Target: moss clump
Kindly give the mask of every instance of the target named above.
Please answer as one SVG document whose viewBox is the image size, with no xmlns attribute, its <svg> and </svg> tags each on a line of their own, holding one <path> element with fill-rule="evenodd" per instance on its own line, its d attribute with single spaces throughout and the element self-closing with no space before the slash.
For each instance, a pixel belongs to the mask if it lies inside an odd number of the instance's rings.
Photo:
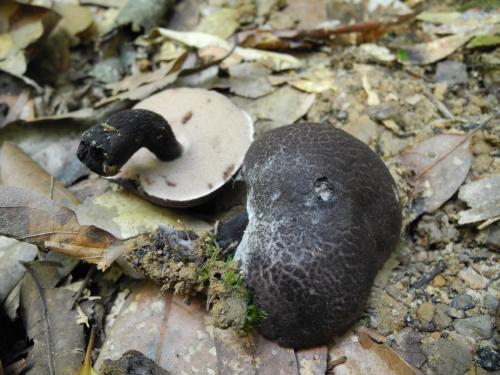
<svg viewBox="0 0 500 375">
<path fill-rule="evenodd" d="M 207 309 L 211 312 L 212 322 L 214 326 L 225 329 L 233 328 L 240 332 L 245 333 L 260 324 L 268 315 L 251 302 L 251 295 L 245 287 L 242 273 L 238 269 L 238 264 L 230 257 L 225 257 L 215 240 L 214 235 L 206 232 L 198 237 L 193 233 L 179 232 L 171 229 L 161 228 L 154 232 L 137 237 L 128 244 L 131 249 L 126 259 L 133 268 L 141 272 L 160 285 L 162 290 L 171 292 L 178 295 L 187 296 L 202 294 L 206 296 Z"/>
</svg>

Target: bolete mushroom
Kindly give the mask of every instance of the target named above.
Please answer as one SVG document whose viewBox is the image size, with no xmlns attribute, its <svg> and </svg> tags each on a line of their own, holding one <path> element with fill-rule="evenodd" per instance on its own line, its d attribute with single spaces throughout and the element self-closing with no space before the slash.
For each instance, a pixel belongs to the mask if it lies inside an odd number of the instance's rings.
<svg viewBox="0 0 500 375">
<path fill-rule="evenodd" d="M 240 262 L 247 285 L 254 297 L 254 302 L 269 315 L 260 328 L 262 333 L 282 345 L 297 348 L 328 343 L 334 333 L 341 333 L 358 318 L 363 308 L 377 271 L 397 244 L 400 235 L 401 215 L 396 185 L 384 164 L 369 147 L 343 131 L 324 124 L 295 124 L 271 130 L 252 144 L 246 155 L 243 166 L 243 174 L 248 186 L 247 200 L 248 224 L 235 255 Z"/>
<path fill-rule="evenodd" d="M 78 158 L 93 171 L 106 176 L 152 201 L 159 204 L 172 207 L 188 207 L 204 202 L 236 173 L 242 164 L 244 156 L 253 139 L 253 124 L 251 118 L 222 95 L 212 91 L 190 88 L 179 88 L 162 91 L 136 104 L 134 109 L 117 112 L 104 122 L 93 127 L 84 132 L 78 151 Z"/>
</svg>

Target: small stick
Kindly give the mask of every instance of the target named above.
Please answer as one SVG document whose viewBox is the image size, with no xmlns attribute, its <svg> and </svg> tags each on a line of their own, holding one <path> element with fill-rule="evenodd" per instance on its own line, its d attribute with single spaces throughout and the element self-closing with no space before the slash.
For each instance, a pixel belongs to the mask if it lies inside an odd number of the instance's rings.
<svg viewBox="0 0 500 375">
<path fill-rule="evenodd" d="M 441 273 L 446 267 L 446 263 L 444 261 L 440 260 L 436 266 L 431 271 L 428 275 L 424 275 L 422 278 L 411 285 L 411 288 L 416 289 L 424 287 L 426 285 L 434 279 L 434 277 Z"/>
</svg>

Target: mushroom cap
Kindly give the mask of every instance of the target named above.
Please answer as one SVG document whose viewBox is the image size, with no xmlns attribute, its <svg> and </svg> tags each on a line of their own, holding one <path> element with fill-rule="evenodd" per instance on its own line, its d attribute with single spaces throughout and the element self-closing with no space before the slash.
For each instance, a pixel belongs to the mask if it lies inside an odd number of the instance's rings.
<svg viewBox="0 0 500 375">
<path fill-rule="evenodd" d="M 325 124 L 295 124 L 272 130 L 254 142 L 247 153 L 243 167 L 243 174 L 248 186 L 247 209 L 249 222 L 234 258 L 240 260 L 247 285 L 255 299 L 255 303 L 269 315 L 260 328 L 262 333 L 282 345 L 297 348 L 328 343 L 334 333 L 340 333 L 356 320 L 363 308 L 377 271 L 397 244 L 400 235 L 401 215 L 396 186 L 384 163 L 370 148 L 344 131 Z"/>
<path fill-rule="evenodd" d="M 135 153 L 112 179 L 130 189 L 134 190 L 153 202 L 170 207 L 190 207 L 205 201 L 237 172 L 253 139 L 253 124 L 250 116 L 238 108 L 226 97 L 213 91 L 191 88 L 177 88 L 162 91 L 136 104 L 134 108 L 150 110 L 164 117 L 170 125 L 177 140 L 181 145 L 183 150 L 181 156 L 171 161 L 160 161 L 147 148 L 142 148 Z"/>
</svg>

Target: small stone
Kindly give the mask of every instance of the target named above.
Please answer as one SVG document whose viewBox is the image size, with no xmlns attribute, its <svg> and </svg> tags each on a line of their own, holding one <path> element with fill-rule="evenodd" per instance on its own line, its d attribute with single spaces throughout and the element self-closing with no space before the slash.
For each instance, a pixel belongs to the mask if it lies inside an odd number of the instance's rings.
<svg viewBox="0 0 500 375">
<path fill-rule="evenodd" d="M 494 296 L 490 294 L 486 294 L 484 297 L 483 302 L 484 307 L 487 309 L 489 314 L 491 315 L 495 315 L 497 311 L 499 304 L 499 300 Z"/>
<path fill-rule="evenodd" d="M 465 336 L 469 336 L 477 338 L 484 338 L 486 339 L 492 336 L 493 330 L 493 326 L 490 315 L 482 315 L 480 316 L 472 317 L 464 319 L 456 320 L 454 323 L 454 327 L 456 331 Z"/>
<path fill-rule="evenodd" d="M 432 280 L 432 285 L 435 287 L 442 287 L 446 285 L 447 283 L 447 281 L 445 277 L 439 274 Z"/>
<path fill-rule="evenodd" d="M 429 344 L 426 350 L 429 356 L 428 362 L 430 367 L 434 369 L 436 375 L 462 375 L 471 367 L 472 361 L 472 355 L 466 347 L 455 341 L 443 338 Z"/>
<path fill-rule="evenodd" d="M 451 324 L 452 320 L 449 316 L 448 313 L 449 308 L 446 304 L 440 303 L 439 302 L 436 306 L 434 318 L 433 320 L 436 325 L 436 328 L 443 330 L 445 329 Z"/>
<path fill-rule="evenodd" d="M 476 359 L 479 365 L 484 369 L 488 371 L 495 371 L 500 370 L 500 356 L 499 352 L 492 348 L 488 347 L 480 348 L 476 354 Z"/>
<path fill-rule="evenodd" d="M 425 302 L 418 307 L 416 313 L 418 318 L 427 322 L 431 321 L 434 316 L 435 312 L 435 307 L 432 303 L 426 302 Z"/>
<path fill-rule="evenodd" d="M 467 72 L 465 64 L 459 62 L 453 61 L 444 61 L 437 64 L 435 76 L 435 82 L 445 82 L 449 84 L 455 84 L 467 82 Z"/>
<path fill-rule="evenodd" d="M 448 311 L 448 315 L 454 318 L 461 319 L 465 317 L 465 314 L 463 310 L 459 310 L 455 308 L 451 307 L 450 307 Z"/>
<path fill-rule="evenodd" d="M 396 349 L 401 356 L 409 363 L 418 368 L 420 368 L 424 364 L 427 359 L 427 355 L 425 353 L 422 348 L 421 341 L 421 335 L 409 327 L 407 327 L 398 332 L 395 338 L 397 345 Z"/>
<path fill-rule="evenodd" d="M 468 310 L 474 307 L 475 305 L 471 296 L 467 294 L 462 294 L 458 295 L 452 300 L 451 305 L 454 309 Z"/>
<path fill-rule="evenodd" d="M 473 268 L 469 267 L 468 268 L 461 270 L 458 274 L 458 275 L 467 285 L 473 289 L 484 289 L 488 285 L 489 281 L 490 280 L 476 272 Z"/>
</svg>

